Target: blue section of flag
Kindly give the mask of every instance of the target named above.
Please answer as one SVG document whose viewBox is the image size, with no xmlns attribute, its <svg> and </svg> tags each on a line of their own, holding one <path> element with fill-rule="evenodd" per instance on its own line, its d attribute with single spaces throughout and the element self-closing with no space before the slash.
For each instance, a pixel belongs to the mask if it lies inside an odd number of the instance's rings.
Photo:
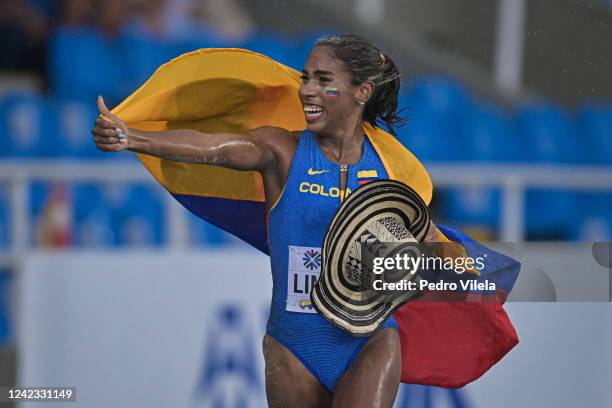
<svg viewBox="0 0 612 408">
<path fill-rule="evenodd" d="M 496 290 L 503 290 L 506 294 L 510 293 L 518 277 L 521 266 L 519 262 L 501 253 L 495 251 L 480 244 L 469 237 L 454 229 L 438 225 L 441 232 L 449 239 L 456 242 L 461 243 L 470 257 L 475 259 L 481 256 L 484 260 L 484 267 L 480 272 L 480 276 L 475 276 L 467 273 L 459 274 L 451 271 L 445 272 L 441 272 L 439 278 L 449 282 L 455 282 L 459 283 L 462 280 L 472 280 L 478 282 L 484 282 L 486 281 L 495 283 Z M 483 290 L 467 290 L 471 293 L 488 294 L 495 294 L 495 291 Z"/>
<path fill-rule="evenodd" d="M 234 235 L 255 247 L 266 254 L 270 254 L 267 243 L 266 224 L 266 206 L 264 202 L 258 202 L 242 200 L 236 200 L 186 195 L 172 194 L 178 201 L 189 210 L 201 218 L 214 225 Z"/>
</svg>

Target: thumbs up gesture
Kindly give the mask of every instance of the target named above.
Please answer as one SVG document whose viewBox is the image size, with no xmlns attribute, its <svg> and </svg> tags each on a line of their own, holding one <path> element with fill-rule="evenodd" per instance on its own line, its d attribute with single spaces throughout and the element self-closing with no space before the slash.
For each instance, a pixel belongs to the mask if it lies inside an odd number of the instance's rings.
<svg viewBox="0 0 612 408">
<path fill-rule="evenodd" d="M 104 102 L 102 96 L 99 96 L 97 102 L 100 115 L 96 120 L 91 132 L 97 148 L 102 151 L 109 152 L 116 152 L 124 150 L 129 147 L 129 130 L 125 123 L 109 111 Z"/>
</svg>

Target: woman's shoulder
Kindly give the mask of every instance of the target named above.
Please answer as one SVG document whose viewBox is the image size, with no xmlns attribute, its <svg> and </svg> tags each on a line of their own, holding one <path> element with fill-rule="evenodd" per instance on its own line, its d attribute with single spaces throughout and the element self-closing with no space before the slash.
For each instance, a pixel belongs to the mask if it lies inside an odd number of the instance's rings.
<svg viewBox="0 0 612 408">
<path fill-rule="evenodd" d="M 292 143 L 297 145 L 299 141 L 301 136 L 304 132 L 303 130 L 293 131 L 285 129 L 280 127 L 270 126 L 264 126 L 254 129 L 249 132 L 254 136 L 259 139 L 275 143 Z"/>
<path fill-rule="evenodd" d="M 259 142 L 267 146 L 281 156 L 292 158 L 298 146 L 303 131 L 292 131 L 280 127 L 268 126 L 264 126 L 248 132 Z"/>
</svg>

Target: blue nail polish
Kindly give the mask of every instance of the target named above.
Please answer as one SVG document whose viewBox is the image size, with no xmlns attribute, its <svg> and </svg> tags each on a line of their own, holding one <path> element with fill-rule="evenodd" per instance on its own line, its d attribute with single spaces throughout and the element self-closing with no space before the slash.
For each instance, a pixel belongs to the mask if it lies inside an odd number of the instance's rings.
<svg viewBox="0 0 612 408">
<path fill-rule="evenodd" d="M 121 139 L 125 139 L 126 137 L 127 136 L 123 133 L 121 133 L 117 136 Z"/>
</svg>

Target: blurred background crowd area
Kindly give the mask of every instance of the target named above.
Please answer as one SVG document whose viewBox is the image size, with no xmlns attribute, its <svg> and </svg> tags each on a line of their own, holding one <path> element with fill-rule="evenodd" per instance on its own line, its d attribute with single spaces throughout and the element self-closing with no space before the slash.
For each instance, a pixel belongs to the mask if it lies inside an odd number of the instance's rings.
<svg viewBox="0 0 612 408">
<path fill-rule="evenodd" d="M 10 249 L 14 235 L 12 177 L 5 174 L 21 166 L 48 165 L 50 175 L 57 164 L 76 160 L 107 168 L 137 162 L 134 154 L 104 154 L 95 150 L 89 131 L 97 114 L 95 100 L 102 93 L 109 106 L 114 106 L 144 82 L 159 65 L 183 53 L 203 47 L 241 47 L 260 52 L 300 70 L 316 38 L 327 33 L 355 31 L 371 38 L 403 68 L 403 87 L 399 103 L 408 124 L 398 129 L 397 138 L 428 166 L 440 163 L 482 166 L 483 173 L 492 165 L 507 165 L 509 170 L 527 165 L 563 166 L 571 169 L 612 168 L 612 92 L 605 80 L 607 59 L 598 46 L 609 51 L 610 5 L 605 1 L 556 1 L 557 10 L 568 9 L 575 38 L 590 42 L 552 50 L 574 62 L 581 51 L 591 52 L 583 72 L 574 65 L 545 67 L 540 81 L 553 81 L 562 70 L 571 73 L 555 82 L 539 82 L 529 67 L 552 58 L 536 58 L 545 51 L 529 47 L 533 40 L 555 33 L 529 27 L 538 15 L 545 1 L 528 2 L 523 38 L 523 83 L 512 90 L 512 81 L 494 83 L 494 60 L 503 61 L 513 50 L 495 55 L 503 1 L 475 2 L 461 6 L 457 2 L 433 1 L 425 19 L 413 1 L 311 1 L 302 3 L 226 0 L 4 0 L 0 5 L 0 162 L 5 164 L 0 186 L 0 251 Z M 154 183 L 97 181 L 32 181 L 27 184 L 28 245 L 46 247 L 146 247 L 167 245 L 169 233 L 165 213 L 167 195 Z M 524 204 L 525 240 L 608 240 L 612 238 L 612 192 L 541 187 L 526 189 Z M 482 239 L 499 239 L 503 194 L 501 186 L 476 186 L 438 187 L 432 207 L 436 221 L 462 228 Z M 189 218 L 189 243 L 200 246 L 235 245 L 236 241 L 214 227 Z M 436 9 L 467 16 L 453 20 L 434 13 Z M 586 25 L 596 31 L 580 35 Z M 452 54 L 463 54 L 457 65 Z M 579 85 L 581 90 L 571 93 L 567 90 Z M 414 32 L 401 31 L 413 24 Z M 591 79 L 596 85 L 583 85 Z"/>
</svg>

